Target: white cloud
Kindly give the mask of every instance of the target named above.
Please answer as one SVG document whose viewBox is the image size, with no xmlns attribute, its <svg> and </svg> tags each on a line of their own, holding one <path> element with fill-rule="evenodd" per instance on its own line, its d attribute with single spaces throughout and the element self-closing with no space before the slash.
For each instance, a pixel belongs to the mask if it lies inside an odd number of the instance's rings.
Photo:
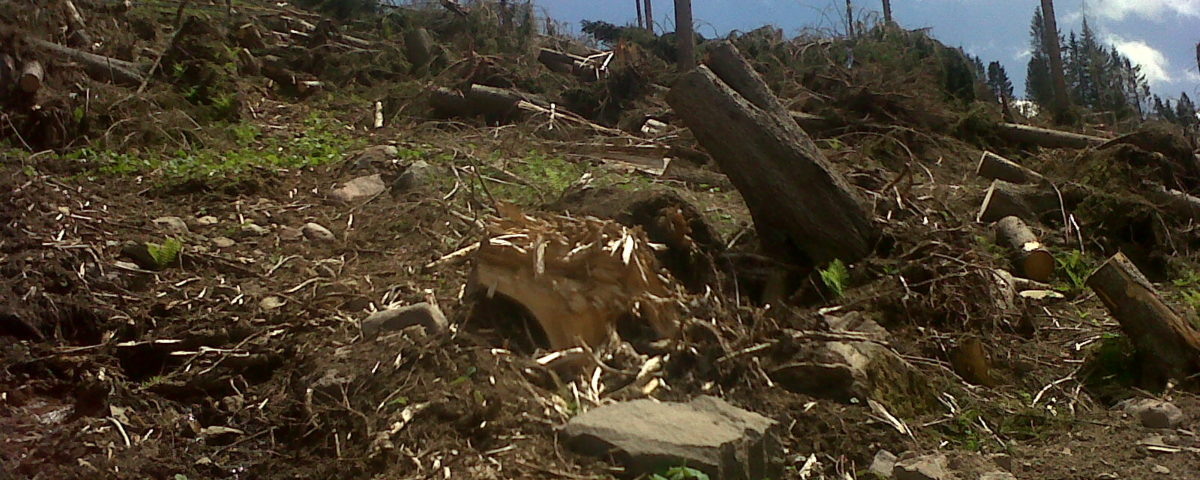
<svg viewBox="0 0 1200 480">
<path fill-rule="evenodd" d="M 1032 50 L 1029 48 L 1025 48 L 1014 55 L 1013 60 L 1024 61 L 1032 56 Z"/>
<path fill-rule="evenodd" d="M 1170 62 L 1162 52 L 1152 47 L 1142 40 L 1128 40 L 1116 35 L 1110 35 L 1105 38 L 1112 45 L 1122 54 L 1141 67 L 1141 71 L 1151 84 L 1172 83 L 1175 79 L 1170 72 Z"/>
<path fill-rule="evenodd" d="M 1088 4 L 1090 9 L 1109 19 L 1120 21 L 1131 15 L 1143 17 L 1147 19 L 1161 21 L 1169 14 L 1175 14 L 1194 17 L 1200 17 L 1200 0 L 1099 0 Z"/>
</svg>

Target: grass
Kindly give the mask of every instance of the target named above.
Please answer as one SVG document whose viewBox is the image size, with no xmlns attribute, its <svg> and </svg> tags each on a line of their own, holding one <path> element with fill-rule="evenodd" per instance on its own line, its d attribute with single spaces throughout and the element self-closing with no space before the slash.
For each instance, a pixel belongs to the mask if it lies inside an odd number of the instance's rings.
<svg viewBox="0 0 1200 480">
<path fill-rule="evenodd" d="M 508 163 L 506 169 L 521 180 L 524 184 L 505 179 L 504 183 L 489 181 L 488 189 L 499 200 L 525 206 L 533 206 L 556 200 L 572 185 L 590 170 L 587 164 L 572 162 L 557 156 L 551 156 L 532 149 L 523 158 Z"/>
</svg>

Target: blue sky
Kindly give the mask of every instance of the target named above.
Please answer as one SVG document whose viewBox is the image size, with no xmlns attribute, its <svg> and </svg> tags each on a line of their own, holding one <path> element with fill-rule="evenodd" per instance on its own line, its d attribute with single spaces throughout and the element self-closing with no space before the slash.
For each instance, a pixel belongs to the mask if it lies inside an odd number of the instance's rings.
<svg viewBox="0 0 1200 480">
<path fill-rule="evenodd" d="M 1085 10 L 1089 23 L 1102 39 L 1115 46 L 1143 68 L 1155 93 L 1165 97 L 1177 97 L 1181 91 L 1200 98 L 1200 78 L 1196 64 L 1196 43 L 1200 41 L 1200 0 L 1087 0 L 1059 0 L 1055 3 L 1061 31 L 1080 30 Z M 960 46 L 987 62 L 997 60 L 1004 64 L 1018 91 L 1022 93 L 1028 52 L 1030 19 L 1040 0 L 892 0 L 895 20 L 908 29 L 930 27 L 935 37 L 951 46 Z M 844 0 L 693 0 L 693 9 L 698 31 L 707 37 L 720 36 L 732 30 L 750 30 L 771 23 L 791 35 L 807 28 L 844 32 Z M 618 24 L 636 23 L 633 0 L 534 0 L 549 16 L 577 30 L 581 19 L 603 20 Z M 655 20 L 660 29 L 673 30 L 673 0 L 653 0 Z M 879 15 L 880 0 L 853 0 L 857 15 Z"/>
</svg>

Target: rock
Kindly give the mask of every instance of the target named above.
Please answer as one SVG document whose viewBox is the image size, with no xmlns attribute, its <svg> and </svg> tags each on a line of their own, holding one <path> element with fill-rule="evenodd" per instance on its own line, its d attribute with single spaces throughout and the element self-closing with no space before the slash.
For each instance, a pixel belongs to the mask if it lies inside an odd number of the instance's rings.
<svg viewBox="0 0 1200 480">
<path fill-rule="evenodd" d="M 335 235 L 328 229 L 316 223 L 309 222 L 304 225 L 301 230 L 304 236 L 312 241 L 327 242 L 331 242 L 336 240 Z"/>
<path fill-rule="evenodd" d="M 902 415 L 915 409 L 904 406 L 927 401 L 928 390 L 925 382 L 917 371 L 906 361 L 887 348 L 877 343 L 868 341 L 837 341 L 816 344 L 802 350 L 798 357 L 787 363 L 770 370 L 770 377 L 784 388 L 794 392 L 847 403 L 857 400 L 873 399 L 887 405 L 893 414 Z"/>
<path fill-rule="evenodd" d="M 304 236 L 303 232 L 299 229 L 292 227 L 284 226 L 279 228 L 278 232 L 280 240 L 289 242 L 294 241 L 300 241 Z"/>
<path fill-rule="evenodd" d="M 423 302 L 409 306 L 375 312 L 362 321 L 362 328 L 364 336 L 369 338 L 377 336 L 380 332 L 397 331 L 415 325 L 423 326 L 428 334 L 445 331 L 448 326 L 448 321 L 438 306 Z"/>
<path fill-rule="evenodd" d="M 990 472 L 982 474 L 979 478 L 979 480 L 1017 480 L 1015 476 L 1008 472 Z"/>
<path fill-rule="evenodd" d="M 572 418 L 561 431 L 569 447 L 585 454 L 597 456 L 611 456 L 623 465 L 631 476 L 657 472 L 670 467 L 683 465 L 700 470 L 715 479 L 745 479 L 778 478 L 781 471 L 781 450 L 774 433 L 777 422 L 758 414 L 737 408 L 716 397 L 702 396 L 685 403 L 662 402 L 646 399 L 601 406 Z"/>
<path fill-rule="evenodd" d="M 423 160 L 417 160 L 408 166 L 404 172 L 395 179 L 392 189 L 396 193 L 404 193 L 421 187 L 428 184 L 432 177 L 433 173 L 433 168 L 430 164 Z"/>
<path fill-rule="evenodd" d="M 210 226 L 219 223 L 219 220 L 214 216 L 209 215 L 207 216 L 203 216 L 196 219 L 196 224 L 202 226 Z"/>
<path fill-rule="evenodd" d="M 346 161 L 346 165 L 353 170 L 376 168 L 384 166 L 394 161 L 399 155 L 399 151 L 395 146 L 387 145 L 372 146 L 351 154 Z"/>
<path fill-rule="evenodd" d="M 179 234 L 188 233 L 189 229 L 186 223 L 182 218 L 174 216 L 166 216 L 157 218 L 152 221 L 155 225 L 172 233 Z"/>
<path fill-rule="evenodd" d="M 885 478 L 890 478 L 897 462 L 897 456 L 885 450 L 879 450 L 876 454 L 868 470 L 879 476 Z"/>
<path fill-rule="evenodd" d="M 216 237 L 212 239 L 212 244 L 219 248 L 228 248 L 237 245 L 235 241 L 229 238 L 221 236 L 223 237 Z"/>
<path fill-rule="evenodd" d="M 908 457 L 897 462 L 893 471 L 894 480 L 950 480 L 954 478 L 947 468 L 948 458 L 942 454 L 931 454 L 929 455 Z"/>
<path fill-rule="evenodd" d="M 1124 401 L 1120 405 L 1126 414 L 1138 419 L 1144 427 L 1158 429 L 1167 429 L 1176 428 L 1183 420 L 1184 414 L 1177 406 L 1172 403 L 1156 399 L 1138 398 Z"/>
<path fill-rule="evenodd" d="M 1155 473 L 1167 475 L 1171 474 L 1171 470 L 1167 467 L 1160 465 L 1153 465 L 1152 470 Z"/>
<path fill-rule="evenodd" d="M 345 203 L 350 203 L 371 198 L 385 191 L 387 188 L 379 174 L 373 174 L 356 178 L 345 183 L 342 187 L 335 190 L 331 193 L 330 197 L 338 201 Z"/>
<path fill-rule="evenodd" d="M 279 308 L 283 306 L 286 302 L 279 297 L 275 296 L 269 296 L 262 299 L 259 304 L 263 310 L 274 310 Z"/>
<path fill-rule="evenodd" d="M 143 243 L 129 241 L 122 246 L 121 255 L 125 258 L 132 260 L 139 268 L 147 270 L 157 270 L 159 267 L 153 256 L 150 254 L 148 245 Z"/>
<path fill-rule="evenodd" d="M 1004 470 L 1010 472 L 1014 472 L 1013 457 L 1007 454 L 998 453 L 996 454 L 991 454 L 986 457 L 988 461 L 990 461 Z"/>
<path fill-rule="evenodd" d="M 270 233 L 270 229 L 253 223 L 246 223 L 241 226 L 241 232 L 248 235 L 255 236 L 264 236 Z"/>
</svg>

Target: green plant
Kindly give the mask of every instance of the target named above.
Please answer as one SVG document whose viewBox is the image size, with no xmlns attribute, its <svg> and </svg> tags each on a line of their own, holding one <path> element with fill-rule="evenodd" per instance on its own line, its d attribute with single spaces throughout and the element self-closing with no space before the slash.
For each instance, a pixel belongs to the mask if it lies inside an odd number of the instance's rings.
<svg viewBox="0 0 1200 480">
<path fill-rule="evenodd" d="M 842 297 L 849 284 L 850 278 L 849 271 L 845 263 L 839 259 L 835 259 L 824 268 L 819 271 L 820 278 L 825 286 L 833 293 L 835 297 Z"/>
<path fill-rule="evenodd" d="M 709 476 L 700 470 L 684 466 L 670 467 L 661 474 L 654 474 L 650 476 L 650 480 L 709 480 Z"/>
<path fill-rule="evenodd" d="M 170 237 L 164 240 L 162 244 L 150 243 L 146 244 L 148 252 L 158 269 L 164 269 L 177 263 L 182 249 L 182 242 L 176 238 Z"/>
<path fill-rule="evenodd" d="M 1077 250 L 1071 250 L 1054 255 L 1060 273 L 1058 289 L 1067 292 L 1075 293 L 1085 289 L 1087 280 L 1094 268 L 1094 262 L 1082 252 Z"/>
</svg>

